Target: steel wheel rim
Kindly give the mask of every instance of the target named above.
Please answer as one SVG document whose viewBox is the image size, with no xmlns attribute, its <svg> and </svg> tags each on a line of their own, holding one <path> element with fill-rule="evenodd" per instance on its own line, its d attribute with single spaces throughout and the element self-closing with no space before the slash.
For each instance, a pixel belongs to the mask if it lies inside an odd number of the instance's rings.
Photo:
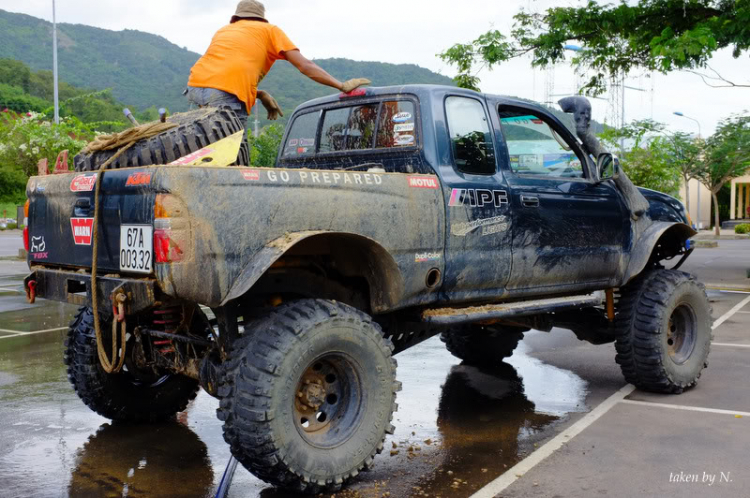
<svg viewBox="0 0 750 498">
<path fill-rule="evenodd" d="M 697 319 L 694 310 L 686 304 L 682 304 L 677 306 L 671 315 L 667 325 L 667 344 L 669 356 L 675 364 L 684 364 L 690 357 L 695 347 L 697 335 Z"/>
<path fill-rule="evenodd" d="M 294 393 L 293 408 L 294 424 L 302 438 L 312 445 L 319 448 L 333 448 L 346 442 L 357 430 L 364 415 L 364 391 L 359 373 L 359 365 L 350 357 L 342 353 L 329 353 L 320 356 L 311 362 L 300 377 Z"/>
</svg>

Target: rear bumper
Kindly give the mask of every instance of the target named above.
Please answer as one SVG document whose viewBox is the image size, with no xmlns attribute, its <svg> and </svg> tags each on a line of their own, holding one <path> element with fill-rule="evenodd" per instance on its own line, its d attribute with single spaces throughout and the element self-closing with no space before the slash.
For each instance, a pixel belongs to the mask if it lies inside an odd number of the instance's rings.
<svg viewBox="0 0 750 498">
<path fill-rule="evenodd" d="M 24 279 L 24 286 L 28 294 L 30 288 L 29 282 L 36 281 L 35 292 L 36 297 L 83 306 L 91 306 L 91 275 L 87 273 L 81 273 L 68 270 L 53 269 L 39 266 L 33 266 L 31 274 Z M 140 279 L 125 278 L 106 276 L 99 276 L 96 281 L 98 294 L 98 306 L 101 311 L 111 312 L 113 303 L 112 298 L 116 293 L 124 292 L 127 297 L 125 314 L 134 314 L 157 305 L 158 287 L 155 279 L 146 278 Z"/>
</svg>

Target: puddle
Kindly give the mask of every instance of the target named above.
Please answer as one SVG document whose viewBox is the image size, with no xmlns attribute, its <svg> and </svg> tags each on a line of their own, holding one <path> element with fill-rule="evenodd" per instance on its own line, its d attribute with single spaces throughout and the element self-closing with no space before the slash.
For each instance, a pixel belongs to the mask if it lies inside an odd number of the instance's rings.
<svg viewBox="0 0 750 498">
<path fill-rule="evenodd" d="M 14 295 L 0 303 L 0 311 L 3 311 L 0 315 L 0 329 L 24 332 L 31 332 L 67 326 L 71 322 L 72 318 L 78 307 L 69 304 L 40 300 L 37 304 L 28 305 L 25 300 L 25 296 Z M 5 311 L 7 306 L 12 306 L 15 311 Z"/>
<path fill-rule="evenodd" d="M 0 346 L 0 487 L 11 496 L 52 496 L 207 497 L 214 493 L 230 455 L 214 412 L 219 402 L 202 392 L 174 424 L 155 426 L 117 426 L 91 412 L 76 396 L 67 380 L 62 358 L 64 331 L 2 340 Z M 555 425 L 571 412 L 585 411 L 586 383 L 573 373 L 545 364 L 527 355 L 523 342 L 512 359 L 492 369 L 461 364 L 447 352 L 439 339 L 434 338 L 398 356 L 398 377 L 404 387 L 398 398 L 399 410 L 393 420 L 398 432 L 387 439 L 385 452 L 376 459 L 374 470 L 367 472 L 337 497 L 381 498 L 386 491 L 394 498 L 420 495 L 451 497 L 467 497 L 535 449 L 535 445 L 550 435 Z M 74 308 L 55 304 L 0 314 L 0 328 L 35 330 L 65 325 Z M 229 496 L 279 498 L 291 495 L 270 488 L 239 466 Z"/>
</svg>

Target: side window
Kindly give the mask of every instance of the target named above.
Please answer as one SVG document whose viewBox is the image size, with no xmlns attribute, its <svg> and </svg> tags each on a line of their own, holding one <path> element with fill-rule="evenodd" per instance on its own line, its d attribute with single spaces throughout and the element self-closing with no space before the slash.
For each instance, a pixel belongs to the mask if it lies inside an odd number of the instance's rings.
<svg viewBox="0 0 750 498">
<path fill-rule="evenodd" d="M 283 157 L 288 158 L 312 156 L 315 152 L 315 142 L 320 111 L 299 115 L 294 121 L 286 143 L 284 146 Z"/>
<path fill-rule="evenodd" d="M 325 111 L 319 151 L 321 153 L 351 150 L 371 149 L 374 143 L 378 104 L 369 104 L 365 105 L 336 109 Z"/>
<path fill-rule="evenodd" d="M 376 148 L 386 148 L 403 147 L 416 145 L 416 119 L 414 105 L 411 101 L 385 101 L 382 105 L 379 122 Z"/>
<path fill-rule="evenodd" d="M 552 177 L 579 178 L 584 178 L 582 165 L 580 160 L 565 141 L 545 122 L 538 117 L 525 111 L 505 110 L 501 108 L 499 114 L 501 128 L 508 148 L 511 169 L 514 173 Z"/>
<path fill-rule="evenodd" d="M 448 97 L 445 104 L 448 127 L 455 164 L 458 170 L 467 173 L 485 175 L 494 174 L 496 170 L 496 164 L 492 137 L 487 117 L 482 104 L 476 100 L 464 97 Z"/>
</svg>

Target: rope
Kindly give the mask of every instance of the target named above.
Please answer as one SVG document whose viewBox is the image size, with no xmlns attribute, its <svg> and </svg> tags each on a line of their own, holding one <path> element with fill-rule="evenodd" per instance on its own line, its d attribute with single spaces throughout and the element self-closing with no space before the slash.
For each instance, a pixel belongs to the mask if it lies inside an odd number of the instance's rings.
<svg viewBox="0 0 750 498">
<path fill-rule="evenodd" d="M 98 309 L 98 293 L 96 280 L 98 261 L 100 192 L 105 169 L 140 140 L 147 139 L 177 126 L 178 124 L 155 122 L 131 128 L 120 133 L 99 136 L 84 149 L 84 153 L 115 149 L 120 148 L 115 154 L 99 167 L 95 187 L 95 198 L 94 211 L 91 286 L 93 314 L 98 356 L 102 367 L 106 373 L 116 373 L 120 371 L 124 363 L 126 350 L 126 321 L 121 321 L 120 341 L 122 350 L 118 353 L 117 342 L 117 319 L 113 318 L 111 359 L 108 357 L 103 345 Z"/>
</svg>

